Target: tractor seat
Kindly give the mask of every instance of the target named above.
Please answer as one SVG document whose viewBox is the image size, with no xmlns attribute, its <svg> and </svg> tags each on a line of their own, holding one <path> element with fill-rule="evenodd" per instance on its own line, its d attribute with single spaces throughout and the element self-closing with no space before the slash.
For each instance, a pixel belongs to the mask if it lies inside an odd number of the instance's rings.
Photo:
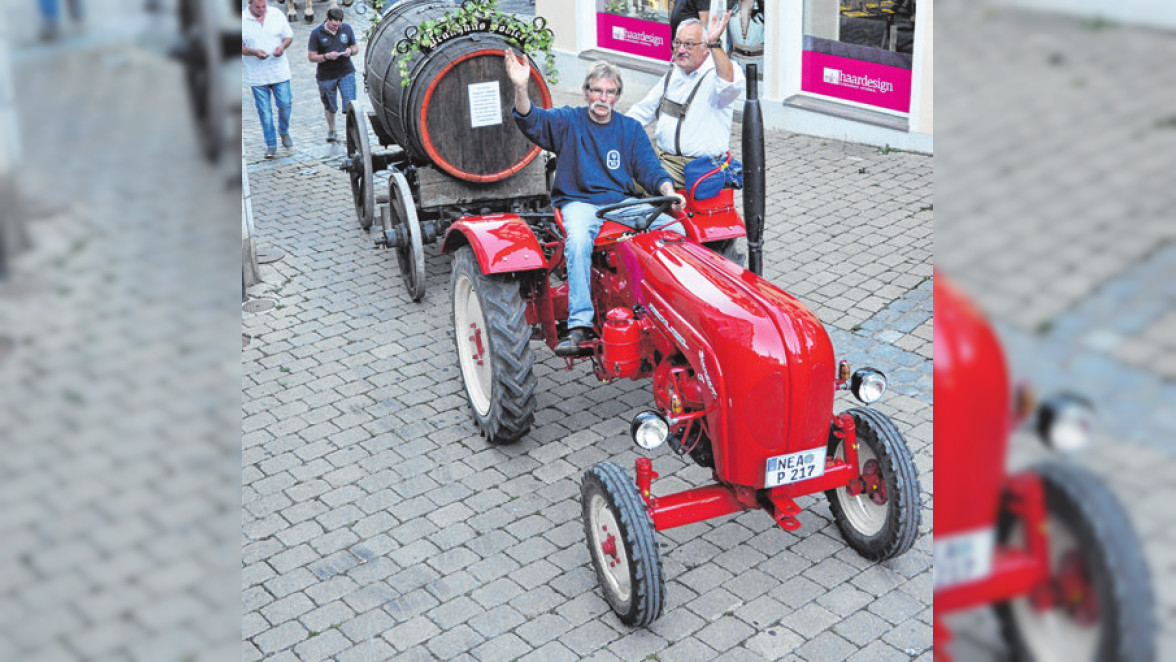
<svg viewBox="0 0 1176 662">
<path fill-rule="evenodd" d="M 601 229 L 596 238 L 594 245 L 597 248 L 608 247 L 613 245 L 626 233 L 630 233 L 634 231 L 633 229 L 613 221 L 605 220 L 602 225 Z M 562 222 L 562 214 L 561 210 L 557 208 L 554 215 L 556 223 L 566 236 L 566 230 Z"/>
</svg>

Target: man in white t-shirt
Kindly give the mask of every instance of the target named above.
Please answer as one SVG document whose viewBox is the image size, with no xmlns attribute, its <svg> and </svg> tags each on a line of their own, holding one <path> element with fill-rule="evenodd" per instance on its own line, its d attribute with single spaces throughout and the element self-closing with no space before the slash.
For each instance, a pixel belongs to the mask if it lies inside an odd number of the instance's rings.
<svg viewBox="0 0 1176 662">
<path fill-rule="evenodd" d="M 722 14 L 712 14 L 705 33 L 702 22 L 692 18 L 682 21 L 675 36 L 671 69 L 642 99 L 624 113 L 646 126 L 656 119 L 655 140 L 660 163 L 672 177 L 677 188 L 684 188 L 684 165 L 696 157 L 721 155 L 728 151 L 735 102 L 745 90 L 745 80 L 742 70 L 732 64 L 720 42 L 731 16 L 731 11 Z"/>
<path fill-rule="evenodd" d="M 271 159 L 276 156 L 277 139 L 280 134 L 283 146 L 289 149 L 293 148 L 293 141 L 289 134 L 289 128 L 292 105 L 292 96 L 290 84 L 291 70 L 285 51 L 292 42 L 293 34 L 288 22 L 280 10 L 268 6 L 267 0 L 248 0 L 248 6 L 242 16 L 242 57 L 246 82 L 251 86 L 255 103 L 262 126 L 267 148 L 264 158 Z M 278 125 L 276 134 L 272 115 L 271 94 L 278 108 Z"/>
</svg>

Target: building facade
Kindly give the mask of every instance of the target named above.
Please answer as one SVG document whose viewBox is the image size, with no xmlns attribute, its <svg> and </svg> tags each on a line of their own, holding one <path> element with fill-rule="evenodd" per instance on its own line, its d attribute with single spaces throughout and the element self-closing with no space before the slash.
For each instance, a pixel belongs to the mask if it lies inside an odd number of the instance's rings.
<svg viewBox="0 0 1176 662">
<path fill-rule="evenodd" d="M 932 2 L 911 0 L 710 0 L 708 11 L 717 13 L 731 6 L 733 13 L 724 42 L 735 63 L 755 65 L 765 126 L 811 135 L 925 153 L 933 152 L 933 27 Z M 669 0 L 535 0 L 536 15 L 544 17 L 554 32 L 561 86 L 577 88 L 589 61 L 603 59 L 623 67 L 627 90 L 646 90 L 667 68 L 671 52 L 669 16 L 674 4 Z M 622 100 L 621 109 L 637 99 L 635 91 Z"/>
</svg>

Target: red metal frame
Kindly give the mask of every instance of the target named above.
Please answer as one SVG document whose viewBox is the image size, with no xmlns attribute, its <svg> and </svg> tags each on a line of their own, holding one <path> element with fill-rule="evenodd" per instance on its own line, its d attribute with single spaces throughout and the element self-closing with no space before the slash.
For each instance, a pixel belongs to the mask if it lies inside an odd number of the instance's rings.
<svg viewBox="0 0 1176 662">
<path fill-rule="evenodd" d="M 637 458 L 636 463 L 636 480 L 639 493 L 647 504 L 647 509 L 656 530 L 660 531 L 753 509 L 764 509 L 783 528 L 790 531 L 799 528 L 800 524 L 796 517 L 801 510 L 792 498 L 847 487 L 860 480 L 855 425 L 851 415 L 841 414 L 833 419 L 831 426 L 836 437 L 844 441 L 846 460 L 827 458 L 825 472 L 822 476 L 799 482 L 770 488 L 756 488 L 717 481 L 711 485 L 658 497 L 652 496 L 652 480 L 658 477 L 649 458 Z"/>
<path fill-rule="evenodd" d="M 1050 581 L 1050 549 L 1047 534 L 1047 517 L 1043 487 L 1038 477 L 1030 472 L 1011 476 L 1006 484 L 1005 502 L 1008 512 L 1020 521 L 1025 537 L 1024 547 L 998 545 L 994 553 L 992 573 L 979 580 L 942 589 L 936 592 L 934 598 L 935 619 L 945 614 L 978 606 L 993 604 L 1028 595 Z"/>
</svg>

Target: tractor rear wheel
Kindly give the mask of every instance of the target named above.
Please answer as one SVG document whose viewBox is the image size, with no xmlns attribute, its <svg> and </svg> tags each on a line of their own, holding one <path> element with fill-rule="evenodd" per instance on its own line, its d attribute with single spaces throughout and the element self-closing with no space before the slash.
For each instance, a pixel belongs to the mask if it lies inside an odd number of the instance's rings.
<svg viewBox="0 0 1176 662">
<path fill-rule="evenodd" d="M 1097 477 L 1076 465 L 1053 461 L 1029 468 L 1041 479 L 1045 495 L 1051 566 L 1049 581 L 1040 589 L 1053 600 L 1050 608 L 1035 606 L 1031 596 L 997 605 L 995 610 L 1013 660 L 1046 662 L 1078 660 L 1111 660 L 1135 662 L 1155 660 L 1155 601 L 1139 540 L 1118 500 Z M 1002 512 L 1000 540 L 1023 547 L 1023 522 Z"/>
<path fill-rule="evenodd" d="M 466 394 L 478 426 L 486 438 L 496 445 L 515 442 L 529 431 L 534 420 L 537 380 L 534 374 L 535 357 L 529 345 L 531 330 L 525 319 L 525 307 L 519 292 L 519 281 L 512 274 L 484 276 L 471 246 L 460 247 L 455 254 L 451 282 L 456 347 Z"/>
<path fill-rule="evenodd" d="M 917 471 L 905 439 L 890 419 L 873 409 L 855 408 L 846 411 L 854 417 L 858 444 L 858 461 L 861 478 L 856 486 L 852 485 L 826 491 L 833 517 L 845 541 L 863 557 L 875 561 L 890 559 L 908 551 L 915 541 L 921 513 Z M 830 457 L 845 460 L 844 441 L 831 435 L 828 451 Z"/>
<path fill-rule="evenodd" d="M 634 483 L 620 466 L 611 462 L 600 462 L 585 472 L 581 484 L 581 503 L 586 537 L 595 570 L 607 601 L 624 624 L 641 627 L 647 626 L 661 615 L 665 597 L 664 576 L 652 522 Z"/>
</svg>

